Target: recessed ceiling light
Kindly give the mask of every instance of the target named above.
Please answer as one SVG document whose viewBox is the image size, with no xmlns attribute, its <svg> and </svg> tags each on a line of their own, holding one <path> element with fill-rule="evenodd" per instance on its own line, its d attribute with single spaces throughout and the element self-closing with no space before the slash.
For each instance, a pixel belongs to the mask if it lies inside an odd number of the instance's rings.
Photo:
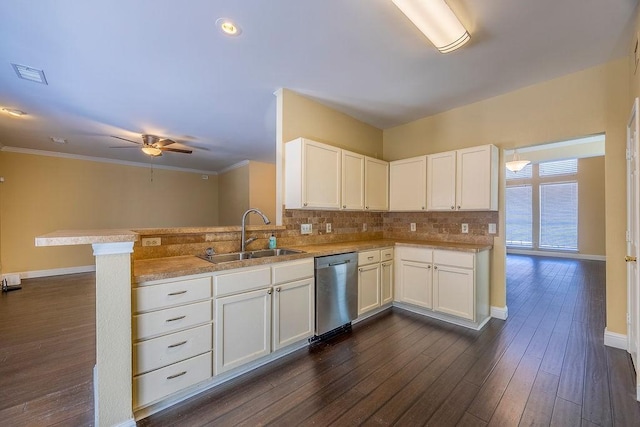
<svg viewBox="0 0 640 427">
<path fill-rule="evenodd" d="M 59 137 L 50 137 L 51 140 L 55 143 L 61 144 L 65 144 L 68 142 L 65 138 Z"/>
<path fill-rule="evenodd" d="M 231 20 L 227 18 L 220 18 L 216 20 L 216 26 L 225 34 L 231 36 L 239 36 L 242 32 L 241 28 L 235 23 Z"/>
<path fill-rule="evenodd" d="M 22 116 L 27 115 L 27 113 L 23 111 L 16 109 L 3 108 L 2 110 L 13 116 L 17 117 L 21 117 Z"/>
<path fill-rule="evenodd" d="M 19 78 L 43 84 L 47 85 L 48 84 L 45 76 L 43 70 L 37 69 L 29 66 L 12 63 L 11 64 Z"/>
</svg>

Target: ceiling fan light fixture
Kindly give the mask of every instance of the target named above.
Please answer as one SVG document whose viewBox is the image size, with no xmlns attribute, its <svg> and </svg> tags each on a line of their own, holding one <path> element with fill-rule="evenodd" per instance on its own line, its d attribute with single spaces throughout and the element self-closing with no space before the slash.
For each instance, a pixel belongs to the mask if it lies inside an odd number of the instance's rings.
<svg viewBox="0 0 640 427">
<path fill-rule="evenodd" d="M 239 36 L 242 32 L 241 28 L 235 23 L 231 20 L 227 18 L 220 18 L 216 20 L 216 25 L 225 35 L 232 36 Z"/>
<path fill-rule="evenodd" d="M 516 150 L 513 154 L 513 159 L 510 161 L 505 163 L 506 169 L 507 169 L 512 172 L 518 172 L 525 168 L 527 165 L 531 163 L 531 161 L 527 160 L 521 160 L 518 155 Z"/>
<path fill-rule="evenodd" d="M 21 117 L 27 115 L 27 113 L 23 111 L 16 109 L 3 108 L 2 110 L 11 115 L 15 117 Z"/>
<path fill-rule="evenodd" d="M 391 0 L 434 45 L 441 53 L 449 53 L 461 47 L 470 40 L 470 35 L 456 16 L 444 0 Z"/>
<path fill-rule="evenodd" d="M 162 154 L 162 150 L 161 150 L 158 148 L 151 146 L 143 146 L 142 149 L 142 151 L 146 154 L 150 156 L 159 156 Z"/>
</svg>

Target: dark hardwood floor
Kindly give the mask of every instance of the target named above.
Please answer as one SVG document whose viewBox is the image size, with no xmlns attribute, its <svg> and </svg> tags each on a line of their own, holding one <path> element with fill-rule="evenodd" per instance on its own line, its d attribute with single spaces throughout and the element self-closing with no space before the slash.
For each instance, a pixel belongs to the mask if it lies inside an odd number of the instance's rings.
<svg viewBox="0 0 640 427">
<path fill-rule="evenodd" d="M 640 404 L 634 399 L 634 369 L 626 352 L 603 346 L 605 319 L 604 262 L 508 256 L 508 321 L 492 319 L 482 331 L 476 332 L 395 309 L 355 325 L 351 333 L 295 353 L 137 423 L 141 426 L 260 425 L 386 425 L 483 426 L 551 425 L 558 426 L 640 426 Z M 0 296 L 0 425 L 89 425 L 92 421 L 91 369 L 94 359 L 92 275 L 77 275 L 25 281 L 24 290 Z"/>
</svg>

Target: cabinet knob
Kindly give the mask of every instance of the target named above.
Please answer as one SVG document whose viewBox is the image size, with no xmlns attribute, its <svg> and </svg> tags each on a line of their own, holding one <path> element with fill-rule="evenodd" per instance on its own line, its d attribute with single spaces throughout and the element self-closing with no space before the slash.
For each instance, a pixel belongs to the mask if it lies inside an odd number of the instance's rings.
<svg viewBox="0 0 640 427">
<path fill-rule="evenodd" d="M 364 208 L 368 210 L 370 208 L 367 206 Z"/>
<path fill-rule="evenodd" d="M 431 269 L 431 265 L 429 265 L 428 264 L 427 269 Z"/>
<path fill-rule="evenodd" d="M 423 206 L 420 208 L 423 210 L 425 210 L 425 207 Z"/>
<path fill-rule="evenodd" d="M 304 205 L 303 206 L 307 207 L 305 206 L 307 206 L 307 202 L 306 202 L 302 204 Z"/>
<path fill-rule="evenodd" d="M 455 208 L 455 206 L 452 205 L 451 208 L 453 211 Z"/>
<path fill-rule="evenodd" d="M 277 289 L 276 287 L 276 292 L 280 292 L 281 290 L 282 289 L 278 287 Z"/>
<path fill-rule="evenodd" d="M 268 289 L 267 294 L 271 295 L 272 293 L 272 289 Z"/>
<path fill-rule="evenodd" d="M 359 268 L 358 271 L 361 272 L 363 271 L 362 268 Z"/>
<path fill-rule="evenodd" d="M 432 268 L 436 269 L 439 267 L 435 266 Z"/>
<path fill-rule="evenodd" d="M 346 205 L 343 205 L 342 208 L 345 209 L 346 209 Z"/>
<path fill-rule="evenodd" d="M 457 208 L 459 211 L 461 207 L 458 205 Z"/>
</svg>

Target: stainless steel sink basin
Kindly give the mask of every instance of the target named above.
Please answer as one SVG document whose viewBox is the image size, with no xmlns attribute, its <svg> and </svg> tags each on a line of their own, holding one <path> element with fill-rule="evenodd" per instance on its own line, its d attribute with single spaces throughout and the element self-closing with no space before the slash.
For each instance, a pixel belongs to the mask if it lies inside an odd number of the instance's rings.
<svg viewBox="0 0 640 427">
<path fill-rule="evenodd" d="M 224 254 L 208 255 L 198 255 L 198 257 L 207 261 L 214 263 L 223 263 L 244 260 L 256 258 L 273 257 L 303 253 L 303 251 L 281 248 L 269 249 L 246 252 L 241 252 Z"/>
</svg>

